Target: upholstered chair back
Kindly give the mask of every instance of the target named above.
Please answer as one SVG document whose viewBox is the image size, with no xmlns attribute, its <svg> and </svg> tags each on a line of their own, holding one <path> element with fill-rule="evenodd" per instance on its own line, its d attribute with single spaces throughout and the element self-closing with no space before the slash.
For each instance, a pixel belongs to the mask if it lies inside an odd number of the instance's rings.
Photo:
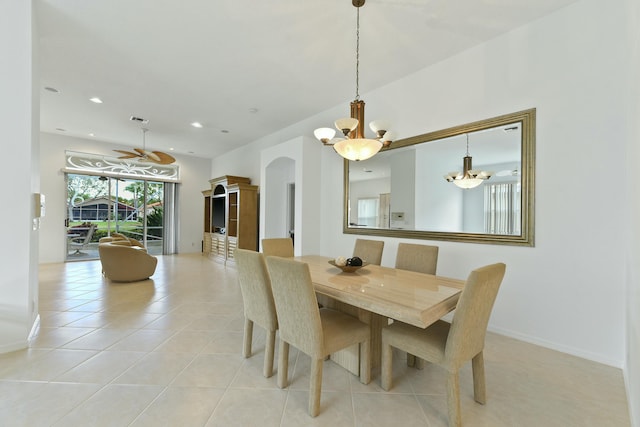
<svg viewBox="0 0 640 427">
<path fill-rule="evenodd" d="M 272 288 L 279 324 L 279 331 L 281 339 L 305 353 L 311 356 L 323 355 L 323 333 L 317 301 L 310 275 L 308 265 L 294 260 L 277 257 L 268 257 L 267 261 L 272 283 Z"/>
<path fill-rule="evenodd" d="M 380 265 L 381 263 L 382 256 L 384 244 L 384 241 L 369 240 L 363 239 L 356 239 L 356 240 L 353 252 L 353 257 L 360 257 L 362 260 L 375 265 Z"/>
<path fill-rule="evenodd" d="M 475 356 L 484 349 L 485 337 L 489 319 L 498 291 L 505 273 L 506 267 L 504 263 L 497 263 L 474 270 L 470 273 L 459 299 L 448 334 L 443 364 L 452 367 L 459 368 L 462 364 Z"/>
<path fill-rule="evenodd" d="M 438 254 L 439 249 L 438 246 L 403 243 L 399 243 L 397 252 L 395 268 L 435 275 L 436 274 Z"/>
<path fill-rule="evenodd" d="M 262 240 L 262 251 L 265 256 L 294 257 L 293 239 L 289 238 L 269 238 Z"/>
<path fill-rule="evenodd" d="M 258 252 L 238 248 L 235 252 L 235 257 L 238 273 L 238 277 L 244 304 L 245 316 L 249 319 L 268 330 L 277 330 L 278 324 L 274 302 L 271 289 L 271 283 L 263 254 Z"/>
</svg>

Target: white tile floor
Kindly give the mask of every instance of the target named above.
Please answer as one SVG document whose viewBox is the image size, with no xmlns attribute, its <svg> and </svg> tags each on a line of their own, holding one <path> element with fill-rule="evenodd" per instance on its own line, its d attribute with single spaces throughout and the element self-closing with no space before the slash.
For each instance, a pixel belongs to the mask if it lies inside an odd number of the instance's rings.
<svg viewBox="0 0 640 427">
<path fill-rule="evenodd" d="M 42 265 L 40 271 L 40 299 L 41 329 L 29 349 L 0 355 L 0 426 L 385 426 L 446 426 L 445 377 L 437 367 L 427 366 L 423 371 L 407 368 L 402 357 L 394 358 L 394 389 L 387 393 L 380 389 L 378 372 L 368 386 L 329 360 L 325 364 L 320 416 L 312 419 L 307 414 L 309 358 L 291 348 L 290 387 L 281 391 L 276 384 L 276 376 L 266 379 L 261 375 L 265 335 L 255 327 L 254 356 L 245 360 L 241 355 L 243 321 L 241 297 L 234 268 L 216 263 L 200 255 L 161 256 L 152 281 L 124 284 L 111 283 L 101 276 L 99 261 Z M 464 426 L 630 426 L 622 374 L 620 370 L 490 333 L 485 352 L 488 400 L 485 406 L 474 403 L 470 367 L 466 367 L 461 374 L 462 413 Z"/>
</svg>

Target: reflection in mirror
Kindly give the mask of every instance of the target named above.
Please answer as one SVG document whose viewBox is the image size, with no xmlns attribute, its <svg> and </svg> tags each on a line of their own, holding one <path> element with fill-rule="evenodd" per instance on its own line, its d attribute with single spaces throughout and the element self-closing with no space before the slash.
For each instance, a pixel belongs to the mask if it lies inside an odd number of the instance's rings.
<svg viewBox="0 0 640 427">
<path fill-rule="evenodd" d="M 533 246 L 534 149 L 535 145 L 535 109 L 532 109 L 397 141 L 367 161 L 345 162 L 345 198 L 344 233 L 442 240 L 448 240 Z M 460 188 L 457 184 L 469 183 L 476 174 L 481 179 L 474 188 Z"/>
</svg>

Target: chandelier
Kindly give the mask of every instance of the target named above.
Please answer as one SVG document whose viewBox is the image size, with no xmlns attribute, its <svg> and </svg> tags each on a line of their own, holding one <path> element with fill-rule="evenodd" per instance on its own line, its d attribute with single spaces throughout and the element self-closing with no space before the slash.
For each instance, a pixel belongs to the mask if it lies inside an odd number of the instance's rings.
<svg viewBox="0 0 640 427">
<path fill-rule="evenodd" d="M 450 172 L 444 176 L 447 182 L 452 182 L 460 188 L 467 189 L 474 188 L 480 185 L 484 181 L 490 179 L 494 172 L 488 171 L 476 170 L 472 169 L 472 158 L 469 154 L 469 135 L 466 133 L 466 154 L 463 160 L 463 172 Z"/>
<path fill-rule="evenodd" d="M 319 128 L 314 131 L 314 136 L 325 145 L 332 146 L 337 153 L 348 160 L 356 161 L 365 160 L 375 155 L 384 146 L 390 145 L 392 138 L 392 133 L 388 131 L 390 124 L 385 120 L 376 120 L 371 122 L 369 126 L 376 135 L 376 139 L 369 139 L 364 136 L 364 101 L 360 100 L 359 91 L 359 30 L 360 26 L 359 13 L 359 8 L 365 4 L 365 0 L 351 0 L 357 11 L 356 34 L 356 98 L 351 103 L 351 116 L 347 118 L 342 118 L 335 121 L 335 127 L 342 132 L 344 137 L 333 139 L 337 131 L 332 128 Z"/>
</svg>

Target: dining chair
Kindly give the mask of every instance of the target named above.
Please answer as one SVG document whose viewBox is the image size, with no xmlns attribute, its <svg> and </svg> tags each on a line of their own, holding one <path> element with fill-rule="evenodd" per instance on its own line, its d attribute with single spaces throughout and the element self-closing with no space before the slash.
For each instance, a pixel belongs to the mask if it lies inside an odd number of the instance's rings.
<svg viewBox="0 0 640 427">
<path fill-rule="evenodd" d="M 486 331 L 492 308 L 505 272 L 506 264 L 498 263 L 477 269 L 471 272 L 467 279 L 461 294 L 451 323 L 440 320 L 423 329 L 399 322 L 395 322 L 382 329 L 382 351 L 381 386 L 385 391 L 392 388 L 392 347 L 400 349 L 443 367 L 448 372 L 447 383 L 447 399 L 449 426 L 462 426 L 461 422 L 459 388 L 459 370 L 464 363 L 471 359 L 472 365 L 475 401 L 482 404 L 486 403 L 486 392 L 483 353 Z"/>
<path fill-rule="evenodd" d="M 438 253 L 440 247 L 432 245 L 424 245 L 408 243 L 399 243 L 397 251 L 395 268 L 405 270 L 434 275 L 436 274 Z M 419 369 L 423 369 L 424 361 L 411 354 L 407 354 L 407 366 L 415 366 Z"/>
<path fill-rule="evenodd" d="M 272 376 L 273 370 L 276 331 L 279 327 L 271 288 L 271 283 L 263 253 L 242 249 L 236 249 L 235 255 L 238 274 L 238 278 L 243 299 L 245 318 L 243 344 L 243 355 L 246 359 L 251 356 L 252 350 L 253 326 L 255 322 L 265 329 L 267 334 L 266 338 L 263 375 L 268 378 Z"/>
<path fill-rule="evenodd" d="M 356 239 L 356 240 L 353 252 L 353 257 L 360 257 L 362 260 L 375 265 L 380 265 L 381 263 L 383 249 L 384 245 L 384 241 L 371 240 L 363 239 Z"/>
<path fill-rule="evenodd" d="M 293 239 L 289 238 L 285 237 L 286 238 L 270 238 L 262 239 L 262 253 L 266 256 L 294 257 Z"/>
<path fill-rule="evenodd" d="M 360 344 L 360 364 L 359 368 L 360 380 L 364 385 L 370 383 L 370 327 L 356 318 L 335 310 L 325 308 L 319 309 L 308 265 L 291 259 L 271 256 L 266 258 L 270 276 L 274 300 L 279 323 L 279 336 L 278 387 L 285 388 L 288 384 L 288 356 L 290 344 L 311 357 L 311 368 L 308 410 L 311 417 L 315 417 L 319 412 L 324 359 L 330 354 L 355 344 Z"/>
<path fill-rule="evenodd" d="M 417 272 L 434 275 L 436 274 L 439 247 L 431 245 L 424 245 L 408 243 L 399 243 L 397 251 L 395 267 L 397 269 L 407 270 Z"/>
</svg>

